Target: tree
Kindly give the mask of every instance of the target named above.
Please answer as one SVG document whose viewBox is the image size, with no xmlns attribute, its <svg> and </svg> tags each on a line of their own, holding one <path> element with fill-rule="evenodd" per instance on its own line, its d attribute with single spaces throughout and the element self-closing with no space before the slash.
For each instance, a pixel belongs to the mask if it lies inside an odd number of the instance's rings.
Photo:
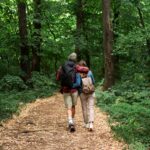
<svg viewBox="0 0 150 150">
<path fill-rule="evenodd" d="M 117 39 L 119 35 L 118 34 L 118 30 L 117 30 L 119 27 L 119 17 L 120 13 L 121 1 L 119 0 L 115 0 L 113 4 L 113 22 L 112 20 L 113 26 L 112 24 L 113 28 L 113 36 L 114 46 L 116 45 Z M 118 79 L 120 79 L 119 70 L 120 69 L 119 66 L 119 59 L 120 59 L 118 54 L 114 54 L 113 56 L 114 66 L 114 76 L 115 80 Z"/>
<path fill-rule="evenodd" d="M 137 5 L 136 3 L 136 6 L 140 20 L 141 25 L 144 30 L 145 28 L 145 24 L 142 11 L 139 5 L 140 2 L 139 1 Z M 148 51 L 148 55 L 150 55 L 150 39 L 146 39 L 146 42 Z"/>
<path fill-rule="evenodd" d="M 81 45 L 80 43 L 81 39 L 81 38 L 83 31 L 84 16 L 83 9 L 83 1 L 81 0 L 77 0 L 76 11 L 76 34 L 77 32 L 76 36 L 75 51 L 76 52 L 78 56 L 78 60 L 82 59 L 81 58 L 81 47 L 80 49 Z"/>
<path fill-rule="evenodd" d="M 34 12 L 33 27 L 34 25 L 33 37 L 32 52 L 32 71 L 40 71 L 40 65 L 41 57 L 40 59 L 41 45 L 41 0 L 33 0 L 34 8 Z"/>
<path fill-rule="evenodd" d="M 30 73 L 30 69 L 29 54 L 29 49 L 27 35 L 28 37 L 27 26 L 26 11 L 26 5 L 25 1 L 19 0 L 17 1 L 18 11 L 19 27 L 20 43 L 20 49 L 21 53 L 20 60 L 20 65 L 21 69 L 23 72 L 22 78 L 26 81 L 29 77 Z"/>
<path fill-rule="evenodd" d="M 114 66 L 112 54 L 112 46 L 113 38 L 113 34 L 111 26 L 110 15 L 110 0 L 108 1 L 109 0 L 104 0 L 102 1 L 103 9 L 102 7 L 103 17 L 103 37 L 104 51 L 105 67 L 105 75 L 104 90 L 108 89 L 110 87 L 114 84 L 115 80 L 114 82 Z"/>
</svg>

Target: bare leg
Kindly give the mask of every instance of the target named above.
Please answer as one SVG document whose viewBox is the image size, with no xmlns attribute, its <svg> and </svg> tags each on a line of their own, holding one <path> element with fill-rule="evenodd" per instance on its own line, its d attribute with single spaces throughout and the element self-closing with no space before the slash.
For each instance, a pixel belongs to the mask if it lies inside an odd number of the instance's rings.
<svg viewBox="0 0 150 150">
<path fill-rule="evenodd" d="M 69 122 L 70 121 L 72 120 L 72 109 L 70 108 L 68 108 L 67 113 Z"/>
<path fill-rule="evenodd" d="M 74 124 L 73 117 L 72 117 L 75 113 L 75 106 L 72 110 L 72 108 L 68 109 L 68 118 L 69 124 L 68 124 L 70 132 L 74 132 L 75 130 Z M 74 111 L 74 114 L 73 113 Z"/>
<path fill-rule="evenodd" d="M 72 106 L 72 118 L 74 118 L 75 114 L 75 106 Z"/>
</svg>

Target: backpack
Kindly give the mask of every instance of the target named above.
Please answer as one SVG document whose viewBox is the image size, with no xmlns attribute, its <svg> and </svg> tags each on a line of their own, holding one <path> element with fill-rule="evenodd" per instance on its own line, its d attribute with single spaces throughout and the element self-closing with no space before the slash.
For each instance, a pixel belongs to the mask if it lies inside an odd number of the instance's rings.
<svg viewBox="0 0 150 150">
<path fill-rule="evenodd" d="M 72 88 L 75 78 L 76 73 L 75 70 L 75 63 L 74 63 L 70 61 L 66 62 L 63 66 L 62 64 L 61 70 L 62 68 L 61 73 L 60 79 L 61 81 L 61 86 L 65 86 L 71 88 Z"/>
<path fill-rule="evenodd" d="M 92 81 L 91 77 L 90 77 L 86 76 L 88 77 L 82 78 L 82 92 L 86 94 L 92 94 L 95 90 L 95 88 L 92 82 Z"/>
</svg>

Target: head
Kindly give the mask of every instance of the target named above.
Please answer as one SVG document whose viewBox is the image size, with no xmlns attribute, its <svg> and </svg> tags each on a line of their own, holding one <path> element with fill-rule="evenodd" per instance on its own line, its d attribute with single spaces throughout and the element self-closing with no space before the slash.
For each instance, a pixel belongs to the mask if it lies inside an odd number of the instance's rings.
<svg viewBox="0 0 150 150">
<path fill-rule="evenodd" d="M 88 68 L 86 62 L 87 61 L 81 60 L 80 60 L 78 64 L 79 66 L 83 66 L 83 68 Z M 87 72 L 80 72 L 81 79 L 82 78 L 88 77 L 87 76 Z"/>
<path fill-rule="evenodd" d="M 76 62 L 77 60 L 77 54 L 75 52 L 71 53 L 68 57 L 68 60 Z"/>
<path fill-rule="evenodd" d="M 86 61 L 82 60 L 80 60 L 78 64 L 81 66 L 87 66 Z"/>
</svg>

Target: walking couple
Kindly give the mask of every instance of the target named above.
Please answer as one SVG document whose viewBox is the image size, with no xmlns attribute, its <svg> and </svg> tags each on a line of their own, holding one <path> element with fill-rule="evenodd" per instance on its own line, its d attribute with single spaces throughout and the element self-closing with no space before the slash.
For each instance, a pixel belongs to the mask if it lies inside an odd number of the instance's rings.
<svg viewBox="0 0 150 150">
<path fill-rule="evenodd" d="M 58 70 L 56 79 L 61 81 L 61 93 L 63 93 L 64 98 L 64 102 L 67 109 L 68 124 L 68 128 L 70 132 L 74 132 L 75 130 L 75 107 L 77 103 L 77 99 L 79 95 L 80 96 L 82 109 L 84 123 L 84 127 L 86 127 L 89 131 L 93 131 L 94 115 L 94 98 L 95 100 L 94 85 L 95 81 L 92 73 L 87 66 L 85 61 L 83 60 L 79 61 L 79 63 L 77 63 L 77 57 L 76 53 L 72 53 L 68 56 L 68 60 L 64 63 L 66 64 L 62 65 Z"/>
</svg>

